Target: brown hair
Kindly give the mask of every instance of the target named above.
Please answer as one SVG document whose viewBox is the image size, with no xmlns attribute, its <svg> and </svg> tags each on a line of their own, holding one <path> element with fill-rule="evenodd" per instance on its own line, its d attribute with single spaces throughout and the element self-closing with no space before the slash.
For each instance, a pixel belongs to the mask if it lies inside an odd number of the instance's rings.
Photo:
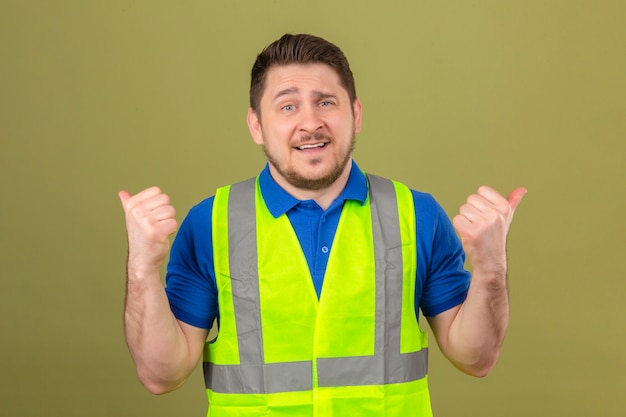
<svg viewBox="0 0 626 417">
<path fill-rule="evenodd" d="M 354 78 L 349 66 L 347 59 L 338 47 L 322 38 L 306 34 L 299 34 L 295 35 L 285 34 L 281 38 L 267 46 L 257 57 L 251 72 L 250 99 L 250 106 L 255 112 L 259 113 L 260 100 L 264 91 L 266 74 L 271 67 L 293 64 L 302 64 L 319 63 L 327 65 L 334 69 L 338 75 L 341 85 L 346 89 L 352 104 L 356 98 Z"/>
</svg>

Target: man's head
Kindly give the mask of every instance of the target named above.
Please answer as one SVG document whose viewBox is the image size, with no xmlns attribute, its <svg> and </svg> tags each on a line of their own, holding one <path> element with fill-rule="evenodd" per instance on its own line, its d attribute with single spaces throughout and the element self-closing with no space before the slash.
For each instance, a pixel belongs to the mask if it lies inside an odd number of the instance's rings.
<svg viewBox="0 0 626 417">
<path fill-rule="evenodd" d="M 279 184 L 294 195 L 304 190 L 318 192 L 341 186 L 349 174 L 356 133 L 360 132 L 361 120 L 361 105 L 355 93 L 353 77 L 345 57 L 337 47 L 322 39 L 308 35 L 286 35 L 269 46 L 259 55 L 252 71 L 251 102 L 247 119 L 249 129 L 255 143 L 262 146 L 268 160 L 270 172 Z"/>
<path fill-rule="evenodd" d="M 351 101 L 354 102 L 356 98 L 355 82 L 347 60 L 342 51 L 335 45 L 321 38 L 315 36 L 304 34 L 293 35 L 285 34 L 281 38 L 269 45 L 258 55 L 251 72 L 250 99 L 250 106 L 255 112 L 260 113 L 260 103 L 265 87 L 266 74 L 270 68 L 277 66 L 283 66 L 291 64 L 325 64 L 332 68 L 339 77 L 341 85 L 345 88 Z"/>
</svg>

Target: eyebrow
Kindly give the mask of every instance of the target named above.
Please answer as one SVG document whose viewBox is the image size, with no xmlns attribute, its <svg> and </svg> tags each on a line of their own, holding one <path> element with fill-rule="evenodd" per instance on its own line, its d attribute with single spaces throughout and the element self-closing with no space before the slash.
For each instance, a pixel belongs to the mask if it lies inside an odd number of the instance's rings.
<svg viewBox="0 0 626 417">
<path fill-rule="evenodd" d="M 287 88 L 280 91 L 274 96 L 274 101 L 278 99 L 283 96 L 300 93 L 299 89 L 295 87 L 290 87 L 292 88 Z M 318 99 L 323 99 L 332 98 L 336 99 L 337 97 L 336 95 L 319 91 L 313 91 L 312 95 L 316 97 Z"/>
<path fill-rule="evenodd" d="M 283 96 L 292 94 L 300 92 L 299 91 L 299 89 L 294 87 L 292 88 L 287 88 L 280 91 L 275 95 L 273 100 L 276 100 Z"/>
</svg>

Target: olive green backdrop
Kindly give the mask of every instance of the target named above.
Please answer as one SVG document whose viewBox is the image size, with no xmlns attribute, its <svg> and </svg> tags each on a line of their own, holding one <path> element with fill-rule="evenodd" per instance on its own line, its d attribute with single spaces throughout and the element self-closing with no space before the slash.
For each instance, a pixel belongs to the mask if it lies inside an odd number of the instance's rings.
<svg viewBox="0 0 626 417">
<path fill-rule="evenodd" d="M 432 348 L 431 387 L 436 416 L 626 416 L 626 328 L 624 324 L 626 201 L 626 4 L 622 1 L 409 1 L 391 2 L 337 1 L 18 1 L 0 0 L 0 299 L 0 416 L 203 416 L 206 408 L 201 373 L 197 370 L 183 389 L 165 396 L 152 396 L 138 382 L 122 335 L 122 313 L 124 293 L 125 229 L 117 192 L 123 188 L 133 192 L 157 184 L 172 196 L 180 221 L 191 206 L 212 193 L 216 187 L 257 174 L 265 162 L 261 151 L 251 142 L 246 125 L 248 71 L 258 51 L 285 32 L 318 33 L 339 45 L 351 60 L 364 110 L 363 132 L 358 136 L 356 159 L 363 168 L 435 194 L 451 217 L 469 194 L 485 182 L 505 193 L 522 184 L 530 190 L 517 212 L 509 240 L 512 320 L 499 365 L 485 380 L 461 375 Z"/>
</svg>

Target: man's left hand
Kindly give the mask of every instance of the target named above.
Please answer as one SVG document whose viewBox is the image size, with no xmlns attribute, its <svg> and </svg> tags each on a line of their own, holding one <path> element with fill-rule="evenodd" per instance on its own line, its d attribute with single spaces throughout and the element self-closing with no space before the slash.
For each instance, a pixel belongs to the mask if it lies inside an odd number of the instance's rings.
<svg viewBox="0 0 626 417">
<path fill-rule="evenodd" d="M 454 217 L 453 223 L 459 234 L 466 254 L 475 272 L 480 271 L 486 273 L 497 273 L 506 272 L 506 239 L 515 210 L 527 191 L 525 188 L 516 188 L 505 198 L 492 188 L 485 186 L 481 186 L 476 193 L 469 196 L 466 202 L 460 209 L 459 214 Z"/>
</svg>

